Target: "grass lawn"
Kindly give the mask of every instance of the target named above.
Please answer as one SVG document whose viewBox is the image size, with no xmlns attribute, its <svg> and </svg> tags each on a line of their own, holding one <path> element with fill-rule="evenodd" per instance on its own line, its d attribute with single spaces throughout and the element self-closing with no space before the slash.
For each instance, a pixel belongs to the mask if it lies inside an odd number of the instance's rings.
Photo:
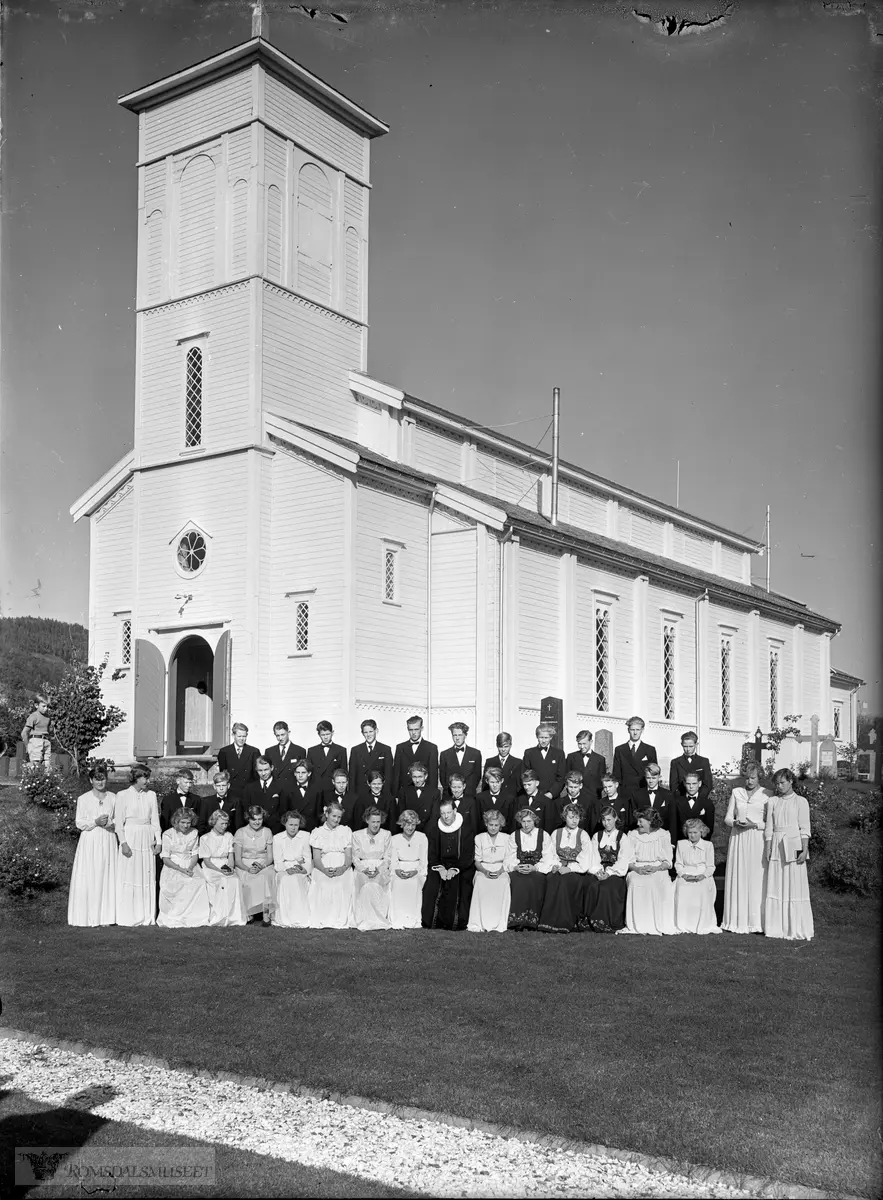
<svg viewBox="0 0 883 1200">
<path fill-rule="evenodd" d="M 167 1058 L 173 1065 L 221 1069 L 432 1109 L 813 1186 L 874 1196 L 880 1192 L 880 1024 L 876 911 L 823 893 L 816 891 L 817 939 L 811 944 L 774 943 L 759 936 L 657 939 L 637 937 L 378 933 L 245 929 L 175 931 L 118 929 L 74 930 L 56 921 L 7 920 L 3 932 L 2 1022 L 21 1029 Z M 210 1035 L 219 1023 L 228 1031 L 223 1045 Z"/>
<path fill-rule="evenodd" d="M 235 1149 L 148 1130 L 122 1122 L 110 1121 L 75 1108 L 54 1108 L 33 1101 L 13 1091 L 0 1092 L 0 1195 L 32 1198 L 88 1195 L 90 1190 L 86 1184 L 14 1186 L 14 1149 L 31 1146 L 107 1148 L 112 1156 L 114 1147 L 159 1147 L 172 1149 L 176 1146 L 202 1147 L 215 1153 L 216 1185 L 183 1188 L 179 1194 L 202 1196 L 406 1197 L 415 1194 L 340 1172 L 309 1167 Z M 115 1197 L 173 1194 L 167 1187 L 148 1188 L 116 1182 L 111 1190 Z M 107 1187 L 90 1189 L 105 1192 Z"/>
</svg>

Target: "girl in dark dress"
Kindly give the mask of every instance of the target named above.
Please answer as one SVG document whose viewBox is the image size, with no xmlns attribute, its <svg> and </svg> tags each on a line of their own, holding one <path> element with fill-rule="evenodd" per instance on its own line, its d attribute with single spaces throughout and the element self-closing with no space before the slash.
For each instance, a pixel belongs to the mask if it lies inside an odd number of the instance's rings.
<svg viewBox="0 0 883 1200">
<path fill-rule="evenodd" d="M 631 856 L 631 845 L 625 833 L 616 807 L 608 806 L 601 810 L 601 829 L 592 837 L 594 865 L 592 869 L 598 882 L 598 888 L 593 906 L 588 910 L 589 924 L 593 931 L 614 933 L 625 926 L 625 910 L 627 891 L 626 877 Z"/>
<path fill-rule="evenodd" d="M 510 911 L 508 926 L 510 930 L 537 930 L 545 896 L 547 873 L 557 858 L 553 858 L 550 838 L 536 824 L 536 814 L 531 808 L 523 808 L 514 814 L 518 827 L 511 837 L 503 867 L 510 873 Z"/>
<path fill-rule="evenodd" d="M 597 900 L 598 880 L 591 870 L 599 865 L 593 855 L 593 847 L 588 834 L 581 826 L 586 811 L 577 803 L 567 803 L 562 810 L 564 825 L 549 836 L 553 860 L 546 878 L 546 891 L 538 926 L 541 931 L 566 933 L 589 930 L 589 913 Z"/>
</svg>

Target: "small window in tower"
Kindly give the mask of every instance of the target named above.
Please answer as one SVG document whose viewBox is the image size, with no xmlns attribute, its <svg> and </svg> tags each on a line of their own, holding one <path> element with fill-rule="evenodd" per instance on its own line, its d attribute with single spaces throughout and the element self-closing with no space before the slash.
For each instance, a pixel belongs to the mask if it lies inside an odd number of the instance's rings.
<svg viewBox="0 0 883 1200">
<path fill-rule="evenodd" d="M 124 618 L 121 623 L 120 654 L 120 666 L 126 666 L 131 665 L 132 655 L 132 625 L 131 618 Z"/>
<path fill-rule="evenodd" d="M 605 605 L 597 605 L 595 611 L 595 707 L 598 712 L 610 712 L 610 607 Z"/>
<path fill-rule="evenodd" d="M 664 719 L 669 720 L 675 720 L 676 674 L 676 625 L 671 622 L 665 622 L 663 626 L 663 660 L 662 665 L 663 703 Z"/>
<path fill-rule="evenodd" d="M 201 570 L 205 562 L 207 551 L 206 542 L 202 535 L 194 530 L 190 530 L 182 536 L 178 543 L 177 550 L 177 563 L 181 570 L 188 574 L 193 574 Z"/>
<path fill-rule="evenodd" d="M 729 636 L 722 636 L 720 644 L 720 670 L 721 690 L 720 701 L 722 726 L 727 727 L 731 726 L 731 679 L 732 641 Z"/>
<path fill-rule="evenodd" d="M 394 603 L 397 599 L 397 552 L 387 547 L 384 552 L 384 600 Z"/>
<path fill-rule="evenodd" d="M 295 633 L 297 653 L 303 653 L 309 651 L 310 647 L 309 631 L 310 601 L 299 601 L 296 606 Z"/>
<path fill-rule="evenodd" d="M 779 713 L 779 648 L 770 645 L 769 652 L 769 703 L 770 707 L 769 716 L 771 729 L 776 729 L 778 725 Z"/>
<path fill-rule="evenodd" d="M 186 354 L 185 402 L 185 444 L 187 448 L 198 447 L 202 444 L 202 404 L 203 382 L 203 357 L 202 348 L 192 346 Z"/>
<path fill-rule="evenodd" d="M 835 740 L 842 738 L 842 706 L 836 703 L 833 708 L 833 732 Z"/>
</svg>

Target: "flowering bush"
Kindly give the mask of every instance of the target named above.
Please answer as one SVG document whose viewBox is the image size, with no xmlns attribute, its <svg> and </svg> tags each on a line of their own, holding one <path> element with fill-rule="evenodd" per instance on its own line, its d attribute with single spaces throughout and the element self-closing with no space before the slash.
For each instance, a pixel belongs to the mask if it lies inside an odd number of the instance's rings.
<svg viewBox="0 0 883 1200">
<path fill-rule="evenodd" d="M 75 824 L 76 802 L 78 797 L 86 788 L 81 780 L 75 775 L 64 776 L 54 769 L 41 764 L 28 764 L 22 775 L 21 782 L 21 789 L 31 802 L 41 805 L 54 813 L 56 819 L 55 826 L 56 832 L 76 836 L 78 832 Z"/>
<path fill-rule="evenodd" d="M 19 898 L 29 898 L 38 892 L 50 890 L 58 886 L 59 879 L 55 869 L 43 850 L 38 847 L 27 847 L 17 846 L 8 841 L 0 842 L 0 885 L 9 895 Z"/>
</svg>

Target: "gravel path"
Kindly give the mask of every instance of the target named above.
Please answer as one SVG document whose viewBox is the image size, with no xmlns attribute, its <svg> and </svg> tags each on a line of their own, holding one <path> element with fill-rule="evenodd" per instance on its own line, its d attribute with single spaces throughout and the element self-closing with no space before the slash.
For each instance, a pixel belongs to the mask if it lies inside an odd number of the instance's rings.
<svg viewBox="0 0 883 1200">
<path fill-rule="evenodd" d="M 106 1119 L 130 1123 L 141 1128 L 178 1135 L 184 1130 L 196 1141 L 225 1145 L 312 1167 L 320 1167 L 435 1196 L 504 1197 L 724 1197 L 757 1196 L 761 1192 L 649 1169 L 644 1165 L 589 1151 L 555 1148 L 427 1120 L 411 1120 L 336 1103 L 254 1088 L 246 1083 L 198 1077 L 185 1072 L 102 1058 L 0 1037 L 0 1069 L 7 1078 L 6 1085 L 41 1103 L 86 1109 Z M 776 1188 L 762 1194 L 785 1195 L 792 1189 Z M 87 1098 L 67 1099 L 86 1091 Z"/>
</svg>

